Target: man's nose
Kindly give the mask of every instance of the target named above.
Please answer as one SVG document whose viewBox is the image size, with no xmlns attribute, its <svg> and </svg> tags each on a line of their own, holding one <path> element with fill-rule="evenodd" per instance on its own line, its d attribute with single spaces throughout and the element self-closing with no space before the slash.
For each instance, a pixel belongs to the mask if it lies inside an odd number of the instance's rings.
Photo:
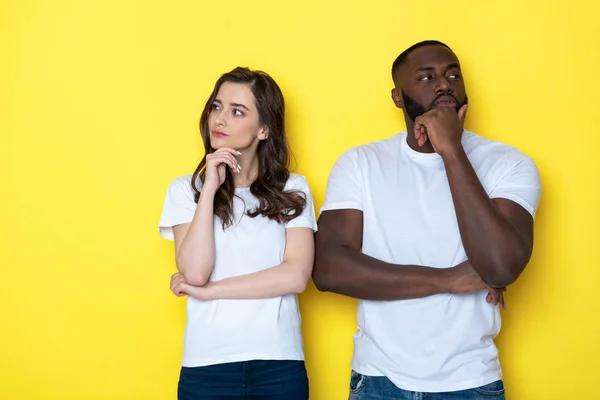
<svg viewBox="0 0 600 400">
<path fill-rule="evenodd" d="M 437 81 L 435 87 L 436 94 L 437 93 L 451 93 L 452 91 L 452 87 L 446 77 L 440 77 Z"/>
</svg>

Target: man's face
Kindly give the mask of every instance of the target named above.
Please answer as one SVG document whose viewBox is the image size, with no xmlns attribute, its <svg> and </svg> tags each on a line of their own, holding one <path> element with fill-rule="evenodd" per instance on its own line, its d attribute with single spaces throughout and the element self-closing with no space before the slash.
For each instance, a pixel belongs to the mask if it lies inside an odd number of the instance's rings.
<svg viewBox="0 0 600 400">
<path fill-rule="evenodd" d="M 396 87 L 392 92 L 393 98 L 397 106 L 403 108 L 413 123 L 417 117 L 434 108 L 443 107 L 452 107 L 458 111 L 462 106 L 468 102 L 459 62 L 452 51 L 443 46 L 437 45 L 429 45 L 417 49 L 410 53 L 405 64 L 401 66 L 395 77 Z"/>
</svg>

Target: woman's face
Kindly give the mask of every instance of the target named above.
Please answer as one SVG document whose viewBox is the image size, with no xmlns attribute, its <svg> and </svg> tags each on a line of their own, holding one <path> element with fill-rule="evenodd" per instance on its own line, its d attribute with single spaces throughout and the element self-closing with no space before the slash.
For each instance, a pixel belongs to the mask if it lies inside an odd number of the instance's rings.
<svg viewBox="0 0 600 400">
<path fill-rule="evenodd" d="M 258 111 L 255 105 L 255 97 L 249 85 L 240 83 L 226 82 L 221 85 L 213 103 L 208 118 L 208 124 L 211 147 L 216 150 L 225 146 L 236 150 L 245 149 L 253 145 L 258 146 L 258 142 L 267 138 L 268 134 L 266 126 L 260 124 Z"/>
</svg>

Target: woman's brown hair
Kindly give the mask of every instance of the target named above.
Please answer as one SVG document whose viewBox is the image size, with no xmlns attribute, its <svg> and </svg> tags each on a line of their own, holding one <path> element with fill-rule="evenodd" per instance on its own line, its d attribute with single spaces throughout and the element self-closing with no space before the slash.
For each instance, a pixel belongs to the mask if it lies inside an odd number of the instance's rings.
<svg viewBox="0 0 600 400">
<path fill-rule="evenodd" d="M 222 84 L 228 82 L 247 84 L 253 92 L 259 116 L 259 123 L 268 127 L 268 138 L 261 140 L 257 148 L 258 164 L 258 175 L 250 187 L 250 192 L 260 201 L 256 210 L 250 210 L 245 213 L 251 217 L 262 215 L 278 222 L 288 222 L 301 214 L 306 204 L 306 199 L 303 193 L 298 191 L 283 191 L 290 174 L 289 169 L 290 151 L 285 132 L 284 119 L 285 107 L 283 95 L 278 85 L 267 73 L 238 67 L 222 75 L 217 81 L 212 93 L 206 103 L 200 119 L 200 129 L 205 149 L 205 155 L 192 175 L 192 188 L 195 194 L 195 203 L 199 201 L 200 191 L 196 186 L 198 176 L 203 184 L 205 177 L 206 155 L 216 151 L 211 147 L 208 120 L 215 99 Z M 220 218 L 224 229 L 233 224 L 233 202 L 235 191 L 233 173 L 227 167 L 225 181 L 217 190 L 214 200 L 214 214 Z"/>
</svg>

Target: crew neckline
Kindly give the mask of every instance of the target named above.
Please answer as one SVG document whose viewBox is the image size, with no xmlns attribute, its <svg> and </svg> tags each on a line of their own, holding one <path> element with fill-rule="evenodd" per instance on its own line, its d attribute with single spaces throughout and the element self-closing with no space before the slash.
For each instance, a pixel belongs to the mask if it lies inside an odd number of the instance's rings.
<svg viewBox="0 0 600 400">
<path fill-rule="evenodd" d="M 441 157 L 437 152 L 429 153 L 425 153 L 419 152 L 415 150 L 410 147 L 407 140 L 408 136 L 407 131 L 402 132 L 401 143 L 401 147 L 403 152 L 407 154 L 410 158 L 417 161 L 430 162 L 436 162 L 443 161 Z M 467 131 L 463 129 L 461 138 L 461 142 L 464 148 L 467 135 Z"/>
</svg>

